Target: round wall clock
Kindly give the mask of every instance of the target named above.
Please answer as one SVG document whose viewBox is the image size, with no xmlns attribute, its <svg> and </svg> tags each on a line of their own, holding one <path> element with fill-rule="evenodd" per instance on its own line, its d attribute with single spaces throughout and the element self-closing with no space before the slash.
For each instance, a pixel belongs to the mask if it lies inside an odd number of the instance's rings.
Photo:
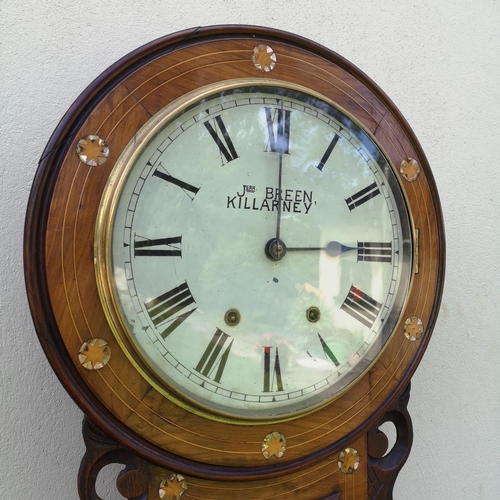
<svg viewBox="0 0 500 500">
<path fill-rule="evenodd" d="M 114 460 L 128 465 L 118 484 L 126 498 L 179 499 L 269 498 L 340 499 L 387 498 L 411 445 L 411 424 L 406 409 L 409 381 L 426 347 L 438 313 L 444 274 L 444 235 L 438 195 L 428 163 L 415 136 L 395 106 L 367 76 L 336 53 L 301 37 L 272 29 L 246 26 L 218 26 L 184 31 L 155 41 L 124 57 L 104 73 L 77 100 L 56 129 L 41 160 L 29 202 L 25 238 L 25 260 L 28 295 L 39 338 L 58 377 L 87 416 L 84 432 L 87 447 L 78 482 L 82 498 L 95 498 L 95 477 L 102 466 Z M 379 426 L 390 420 L 397 429 L 396 443 L 390 450 Z"/>
</svg>

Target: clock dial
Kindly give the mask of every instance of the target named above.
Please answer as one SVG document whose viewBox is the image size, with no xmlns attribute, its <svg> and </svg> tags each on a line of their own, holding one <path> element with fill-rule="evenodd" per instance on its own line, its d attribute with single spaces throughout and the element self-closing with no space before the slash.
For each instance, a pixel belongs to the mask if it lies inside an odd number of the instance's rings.
<svg viewBox="0 0 500 500">
<path fill-rule="evenodd" d="M 97 232 L 106 241 L 98 253 L 98 276 L 102 289 L 108 287 L 115 309 L 109 313 L 117 336 L 132 346 L 127 353 L 164 394 L 205 413 L 249 420 L 287 417 L 317 408 L 339 395 L 367 369 L 380 353 L 399 319 L 411 275 L 411 228 L 403 196 L 389 162 L 372 138 L 346 113 L 312 91 L 270 80 L 263 84 L 236 81 L 219 88 L 203 89 L 161 111 L 140 131 L 117 163 L 106 191 Z"/>
</svg>

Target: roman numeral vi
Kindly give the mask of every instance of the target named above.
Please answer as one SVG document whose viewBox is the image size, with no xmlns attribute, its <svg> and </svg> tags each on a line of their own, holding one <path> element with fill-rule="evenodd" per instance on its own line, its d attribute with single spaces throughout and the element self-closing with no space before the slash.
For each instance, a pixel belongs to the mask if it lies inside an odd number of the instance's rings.
<svg viewBox="0 0 500 500">
<path fill-rule="evenodd" d="M 274 358 L 274 364 L 272 372 L 273 375 L 271 379 L 271 355 L 272 347 L 264 346 L 264 377 L 263 392 L 273 392 L 275 383 L 278 391 L 284 391 L 281 373 L 279 356 L 278 347 L 276 347 L 276 352 Z"/>
</svg>

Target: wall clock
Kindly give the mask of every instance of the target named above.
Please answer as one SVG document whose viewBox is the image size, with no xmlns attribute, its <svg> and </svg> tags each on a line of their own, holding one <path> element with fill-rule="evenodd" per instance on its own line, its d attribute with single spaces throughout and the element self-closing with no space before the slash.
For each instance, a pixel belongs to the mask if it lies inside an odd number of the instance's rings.
<svg viewBox="0 0 500 500">
<path fill-rule="evenodd" d="M 241 26 L 218 26 L 184 31 L 152 42 L 116 62 L 83 93 L 61 121 L 44 152 L 31 192 L 25 232 L 25 264 L 28 295 L 40 342 L 62 383 L 86 415 L 84 432 L 87 450 L 79 474 L 80 497 L 96 499 L 95 476 L 106 463 L 117 462 L 127 465 L 117 481 L 120 492 L 127 498 L 171 499 L 277 498 L 324 499 L 391 498 L 394 481 L 411 447 L 411 423 L 406 410 L 410 378 L 424 352 L 437 317 L 444 276 L 444 233 L 437 190 L 424 153 L 407 123 L 386 95 L 360 70 L 334 52 L 298 36 L 268 28 Z M 396 444 L 389 450 L 386 437 L 378 428 L 389 420 L 397 430 Z"/>
</svg>

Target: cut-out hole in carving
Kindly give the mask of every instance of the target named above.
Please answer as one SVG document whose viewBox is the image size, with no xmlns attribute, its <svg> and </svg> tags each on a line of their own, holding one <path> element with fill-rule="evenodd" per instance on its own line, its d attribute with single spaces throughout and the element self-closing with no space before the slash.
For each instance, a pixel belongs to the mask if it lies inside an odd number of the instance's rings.
<svg viewBox="0 0 500 500">
<path fill-rule="evenodd" d="M 96 492 L 101 499 L 106 500 L 122 500 L 125 498 L 118 492 L 116 484 L 117 478 L 120 472 L 125 467 L 121 464 L 113 463 L 102 468 L 99 472 L 96 482 Z"/>
<path fill-rule="evenodd" d="M 397 440 L 397 430 L 393 422 L 387 421 L 380 426 L 378 429 L 386 435 L 388 442 L 388 446 L 386 451 L 383 456 L 387 456 L 391 452 L 395 445 Z"/>
</svg>

